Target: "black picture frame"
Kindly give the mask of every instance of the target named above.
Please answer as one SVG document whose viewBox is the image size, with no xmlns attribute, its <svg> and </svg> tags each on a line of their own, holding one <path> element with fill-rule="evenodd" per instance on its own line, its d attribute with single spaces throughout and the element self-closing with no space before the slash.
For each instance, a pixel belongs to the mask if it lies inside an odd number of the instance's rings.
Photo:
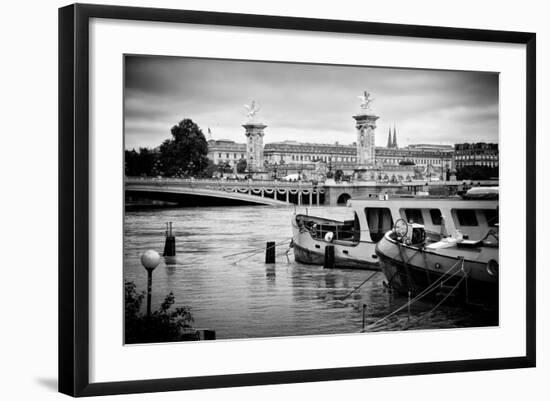
<svg viewBox="0 0 550 401">
<path fill-rule="evenodd" d="M 536 273 L 536 151 L 536 34 L 532 33 L 333 20 L 164 9 L 77 4 L 59 8 L 59 391 L 72 396 L 83 396 L 244 386 L 412 375 L 534 367 L 536 362 L 536 295 L 535 291 Z M 89 40 L 89 22 L 91 18 L 150 21 L 212 25 L 393 36 L 523 44 L 526 49 L 526 150 L 527 154 L 526 177 L 526 328 L 526 355 L 518 357 L 339 368 L 255 373 L 114 382 L 89 383 L 89 193 L 89 88 L 88 84 Z"/>
</svg>

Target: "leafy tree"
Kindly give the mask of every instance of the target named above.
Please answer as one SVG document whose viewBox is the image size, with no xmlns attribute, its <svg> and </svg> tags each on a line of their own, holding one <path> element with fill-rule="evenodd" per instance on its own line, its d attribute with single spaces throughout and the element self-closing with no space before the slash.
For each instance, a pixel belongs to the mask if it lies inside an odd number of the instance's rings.
<svg viewBox="0 0 550 401">
<path fill-rule="evenodd" d="M 208 166 L 208 160 L 207 156 L 208 150 L 208 145 L 205 137 L 200 128 L 190 119 L 184 119 L 171 128 L 172 138 L 164 141 L 160 147 L 160 159 L 164 168 L 164 174 L 171 177 L 184 175 L 187 176 L 195 176 Z"/>
<path fill-rule="evenodd" d="M 237 162 L 236 170 L 237 168 L 237 173 L 241 174 L 244 173 L 245 173 L 247 167 L 247 163 L 246 159 L 242 158 Z"/>
<path fill-rule="evenodd" d="M 126 150 L 125 151 L 124 163 L 125 171 L 125 175 L 128 176 L 135 176 L 140 174 L 136 174 L 137 168 L 137 161 L 139 156 L 135 149 L 130 150 L 132 151 Z"/>
<path fill-rule="evenodd" d="M 148 176 L 155 175 L 153 169 L 158 162 L 159 154 L 153 150 L 146 148 L 140 148 L 138 153 L 135 149 L 125 151 L 125 176 Z"/>
<path fill-rule="evenodd" d="M 152 312 L 149 317 L 140 312 L 145 293 L 136 291 L 136 286 L 133 282 L 125 281 L 125 343 L 128 344 L 158 342 L 183 341 L 194 340 L 198 339 L 195 333 L 191 328 L 191 324 L 194 320 L 189 307 L 185 306 L 176 308 L 171 310 L 174 300 L 174 296 L 172 292 L 167 295 L 157 311 Z"/>
<path fill-rule="evenodd" d="M 219 167 L 217 165 L 216 166 L 212 160 L 208 159 L 208 161 L 207 166 L 197 175 L 201 178 L 211 178 L 219 171 Z"/>
<path fill-rule="evenodd" d="M 341 169 L 337 169 L 335 172 L 334 177 L 335 181 L 341 181 L 343 176 L 344 175 L 342 170 Z"/>
</svg>

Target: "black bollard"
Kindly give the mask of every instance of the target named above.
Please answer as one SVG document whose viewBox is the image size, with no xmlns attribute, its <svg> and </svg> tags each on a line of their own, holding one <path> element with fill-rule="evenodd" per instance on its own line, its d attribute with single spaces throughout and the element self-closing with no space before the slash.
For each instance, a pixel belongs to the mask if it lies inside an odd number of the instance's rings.
<svg viewBox="0 0 550 401">
<path fill-rule="evenodd" d="M 171 236 L 167 236 L 165 241 L 165 245 L 164 249 L 163 256 L 168 257 L 172 257 L 176 255 L 175 241 L 175 237 Z"/>
<path fill-rule="evenodd" d="M 203 331 L 204 335 L 204 340 L 215 340 L 216 338 L 216 333 L 214 330 L 206 329 Z"/>
<path fill-rule="evenodd" d="M 325 248 L 324 264 L 324 268 L 334 268 L 335 262 L 334 246 L 332 245 L 327 245 Z"/>
<path fill-rule="evenodd" d="M 366 316 L 366 309 L 367 305 L 365 304 L 363 304 L 362 315 L 362 328 L 363 332 L 365 330 Z"/>
<path fill-rule="evenodd" d="M 175 236 L 173 236 L 172 231 L 172 222 L 170 222 L 169 225 L 169 229 L 166 230 L 166 234 L 165 245 L 164 249 L 163 256 L 168 257 L 172 257 L 176 256 L 176 249 Z"/>
<path fill-rule="evenodd" d="M 265 263 L 267 264 L 271 264 L 275 263 L 276 256 L 275 255 L 276 249 L 275 242 L 267 242 L 266 244 Z"/>
</svg>

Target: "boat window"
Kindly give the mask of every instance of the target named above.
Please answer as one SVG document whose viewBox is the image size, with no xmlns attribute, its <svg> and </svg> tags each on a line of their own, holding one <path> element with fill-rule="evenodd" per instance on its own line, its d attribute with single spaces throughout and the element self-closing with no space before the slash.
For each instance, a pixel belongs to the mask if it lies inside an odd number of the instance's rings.
<svg viewBox="0 0 550 401">
<path fill-rule="evenodd" d="M 487 224 L 489 227 L 493 227 L 497 226 L 499 222 L 499 218 L 497 209 L 484 209 L 483 212 L 485 216 Z"/>
<path fill-rule="evenodd" d="M 424 224 L 424 220 L 422 214 L 422 209 L 405 209 L 405 213 L 407 222 L 412 223 Z"/>
<path fill-rule="evenodd" d="M 456 209 L 456 213 L 458 218 L 459 224 L 462 226 L 477 226 L 478 224 L 476 214 L 474 209 Z"/>
<path fill-rule="evenodd" d="M 430 214 L 433 226 L 434 225 L 441 225 L 442 218 L 441 213 L 442 212 L 438 209 L 430 209 Z"/>
<path fill-rule="evenodd" d="M 371 238 L 372 241 L 377 242 L 381 240 L 386 232 L 391 230 L 393 227 L 393 221 L 391 213 L 389 208 L 366 207 L 365 210 L 367 221 Z"/>
</svg>

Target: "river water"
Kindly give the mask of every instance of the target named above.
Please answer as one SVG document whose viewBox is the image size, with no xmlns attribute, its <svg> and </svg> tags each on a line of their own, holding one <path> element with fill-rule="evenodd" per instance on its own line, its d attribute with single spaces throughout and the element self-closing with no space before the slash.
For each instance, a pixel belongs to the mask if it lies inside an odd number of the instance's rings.
<svg viewBox="0 0 550 401">
<path fill-rule="evenodd" d="M 294 261 L 292 250 L 285 256 L 292 233 L 290 221 L 294 208 L 278 208 L 258 206 L 176 208 L 133 211 L 127 211 L 125 219 L 124 279 L 135 282 L 139 290 L 146 291 L 147 274 L 140 262 L 140 255 L 150 248 L 163 254 L 165 222 L 172 221 L 177 250 L 176 265 L 167 265 L 164 260 L 153 272 L 152 307 L 154 311 L 171 290 L 175 295 L 175 306 L 190 305 L 195 328 L 207 328 L 215 330 L 217 339 L 288 336 L 345 333 L 356 333 L 362 329 L 363 304 L 366 305 L 366 325 L 372 324 L 407 302 L 406 298 L 390 293 L 383 285 L 384 275 L 380 272 L 345 300 L 340 300 L 374 272 L 346 269 L 325 269 L 321 266 L 303 265 Z M 428 329 L 485 326 L 497 324 L 495 314 L 456 306 L 442 305 L 429 315 L 423 313 L 433 308 L 434 304 L 419 302 L 414 304 L 409 315 L 406 309 L 372 330 Z M 353 219 L 352 210 L 344 207 L 309 207 L 309 214 L 340 219 Z M 288 242 L 277 247 L 277 263 L 269 266 L 264 263 L 266 241 Z M 254 250 L 258 252 L 229 256 L 236 253 Z"/>
</svg>

